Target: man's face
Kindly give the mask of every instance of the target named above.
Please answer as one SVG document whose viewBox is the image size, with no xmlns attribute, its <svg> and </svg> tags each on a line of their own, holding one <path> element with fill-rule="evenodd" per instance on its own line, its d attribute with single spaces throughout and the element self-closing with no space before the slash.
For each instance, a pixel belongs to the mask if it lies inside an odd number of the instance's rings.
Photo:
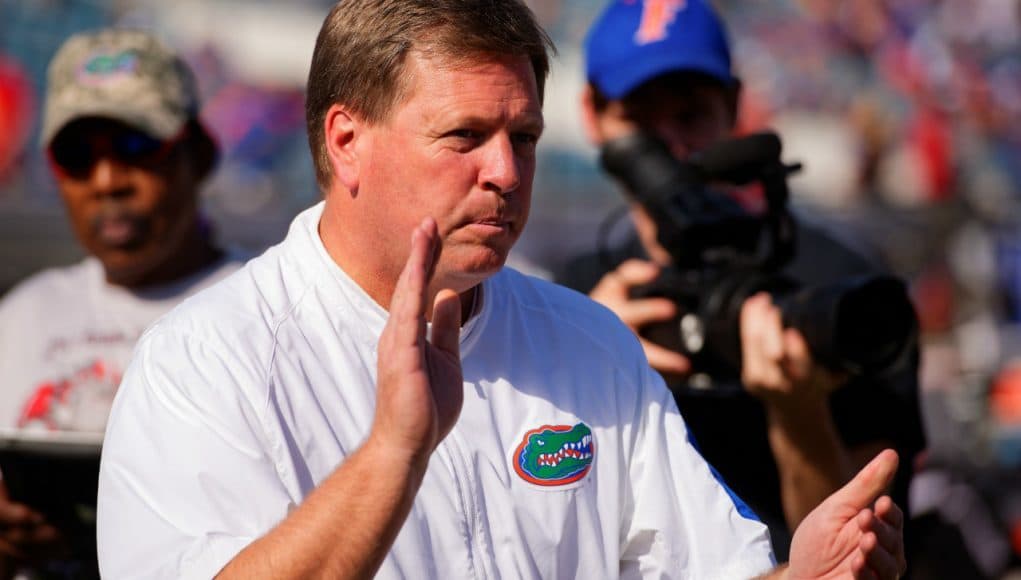
<svg viewBox="0 0 1021 580">
<path fill-rule="evenodd" d="M 658 137 L 667 144 L 676 158 L 683 160 L 691 154 L 702 150 L 729 136 L 733 125 L 734 105 L 733 98 L 725 87 L 717 82 L 699 75 L 681 73 L 661 76 L 644 84 L 627 96 L 622 102 L 624 114 L 644 130 Z"/>
<path fill-rule="evenodd" d="M 363 205 L 365 224 L 394 243 L 376 249 L 388 276 L 399 271 L 407 258 L 409 233 L 428 215 L 437 220 L 443 248 L 434 283 L 463 292 L 498 270 L 525 226 L 529 211 L 537 142 L 543 129 L 543 118 L 533 70 L 527 58 L 493 58 L 455 62 L 414 52 L 408 59 L 411 93 L 384 122 L 370 126 L 358 149 L 362 163 L 357 196 L 374 196 Z"/>
<path fill-rule="evenodd" d="M 595 94 L 590 91 L 583 102 L 584 118 L 590 138 L 596 145 L 640 131 L 656 136 L 666 144 L 673 156 L 682 161 L 692 154 L 703 150 L 728 137 L 733 127 L 736 105 L 737 89 L 729 90 L 719 82 L 700 74 L 681 72 L 661 76 L 645 83 L 622 99 L 597 104 Z M 632 216 L 640 239 L 651 258 L 658 263 L 670 263 L 670 255 L 658 242 L 656 225 L 643 206 L 632 203 Z"/>
<path fill-rule="evenodd" d="M 123 124 L 104 119 L 88 118 L 73 122 L 58 133 L 50 147 L 52 166 L 75 233 L 86 250 L 100 260 L 111 283 L 127 286 L 137 286 L 171 259 L 185 236 L 193 233 L 197 214 L 197 189 L 200 178 L 190 157 L 178 141 L 160 142 Z"/>
</svg>

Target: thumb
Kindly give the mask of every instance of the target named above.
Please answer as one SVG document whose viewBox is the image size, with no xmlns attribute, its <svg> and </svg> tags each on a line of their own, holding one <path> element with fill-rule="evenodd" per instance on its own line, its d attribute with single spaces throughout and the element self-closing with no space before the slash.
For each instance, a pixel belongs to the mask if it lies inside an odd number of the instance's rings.
<svg viewBox="0 0 1021 580">
<path fill-rule="evenodd" d="M 895 474 L 899 460 L 896 452 L 890 449 L 886 449 L 873 458 L 854 478 L 830 497 L 830 501 L 834 501 L 853 508 L 857 511 L 871 506 L 888 488 Z"/>
</svg>

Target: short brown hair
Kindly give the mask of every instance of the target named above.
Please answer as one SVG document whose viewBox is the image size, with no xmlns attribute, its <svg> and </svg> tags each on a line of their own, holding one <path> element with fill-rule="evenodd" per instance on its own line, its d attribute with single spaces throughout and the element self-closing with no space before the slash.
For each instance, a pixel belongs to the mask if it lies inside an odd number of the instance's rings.
<svg viewBox="0 0 1021 580">
<path fill-rule="evenodd" d="M 521 0 L 340 0 L 326 18 L 318 35 L 307 84 L 306 117 L 309 142 L 320 188 L 326 191 L 332 174 L 325 146 L 324 124 L 326 112 L 334 103 L 342 103 L 371 124 L 385 121 L 395 106 L 403 100 L 409 87 L 404 73 L 408 54 L 413 50 L 426 50 L 438 56 L 460 60 L 482 55 L 529 57 L 534 71 L 541 101 L 549 68 L 549 54 L 555 51 L 552 41 L 539 25 L 530 9 Z"/>
</svg>

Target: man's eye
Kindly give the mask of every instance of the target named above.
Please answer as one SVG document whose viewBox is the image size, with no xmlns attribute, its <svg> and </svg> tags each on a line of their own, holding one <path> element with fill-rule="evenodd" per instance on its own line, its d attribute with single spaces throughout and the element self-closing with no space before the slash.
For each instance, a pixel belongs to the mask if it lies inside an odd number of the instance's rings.
<svg viewBox="0 0 1021 580">
<path fill-rule="evenodd" d="M 530 133 L 516 133 L 514 137 L 515 142 L 520 144 L 535 145 L 539 139 L 539 135 Z"/>
<path fill-rule="evenodd" d="M 512 136 L 516 148 L 529 152 L 534 151 L 539 140 L 539 135 L 532 133 L 517 133 Z"/>
<path fill-rule="evenodd" d="M 469 129 L 458 129 L 450 132 L 447 135 L 451 137 L 468 140 L 475 140 L 481 138 L 481 132 L 475 130 Z"/>
<path fill-rule="evenodd" d="M 704 116 L 699 111 L 688 109 L 677 113 L 675 116 L 675 120 L 682 125 L 688 126 L 700 122 Z"/>
</svg>

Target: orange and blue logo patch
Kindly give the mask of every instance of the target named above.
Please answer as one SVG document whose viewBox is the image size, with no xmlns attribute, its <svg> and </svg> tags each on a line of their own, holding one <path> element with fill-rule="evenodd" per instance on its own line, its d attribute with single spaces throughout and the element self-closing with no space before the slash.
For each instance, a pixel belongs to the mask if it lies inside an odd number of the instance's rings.
<svg viewBox="0 0 1021 580">
<path fill-rule="evenodd" d="M 525 481 L 540 486 L 562 486 L 578 481 L 587 475 L 592 466 L 595 455 L 595 445 L 590 428 L 582 422 L 573 426 L 563 425 L 546 425 L 527 431 L 513 454 L 512 461 L 516 473 Z"/>
<path fill-rule="evenodd" d="M 635 36 L 636 43 L 642 45 L 662 40 L 667 37 L 669 27 L 673 22 L 677 13 L 685 8 L 686 0 L 644 0 L 641 22 Z"/>
</svg>

